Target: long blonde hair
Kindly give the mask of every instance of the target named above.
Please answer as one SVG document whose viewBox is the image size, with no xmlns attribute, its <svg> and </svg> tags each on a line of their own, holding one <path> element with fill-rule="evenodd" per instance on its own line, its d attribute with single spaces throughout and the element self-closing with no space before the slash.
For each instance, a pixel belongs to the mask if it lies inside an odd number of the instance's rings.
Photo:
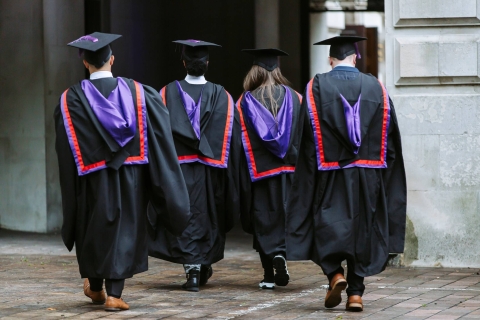
<svg viewBox="0 0 480 320">
<path fill-rule="evenodd" d="M 278 67 L 271 71 L 269 71 L 257 65 L 253 65 L 252 67 L 245 77 L 243 84 L 243 87 L 245 91 L 255 92 L 260 98 L 260 102 L 265 106 L 266 105 L 266 101 L 265 97 L 270 100 L 272 114 L 276 117 L 279 108 L 278 104 L 276 100 L 273 96 L 273 87 L 277 85 L 283 85 L 290 86 L 290 82 L 284 77 Z"/>
</svg>

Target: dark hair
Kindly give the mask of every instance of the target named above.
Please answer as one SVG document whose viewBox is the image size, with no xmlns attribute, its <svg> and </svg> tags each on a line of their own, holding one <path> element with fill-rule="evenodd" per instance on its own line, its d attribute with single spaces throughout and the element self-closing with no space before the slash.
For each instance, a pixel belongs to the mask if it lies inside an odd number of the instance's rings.
<svg viewBox="0 0 480 320">
<path fill-rule="evenodd" d="M 102 67 L 107 63 L 110 58 L 112 54 L 112 51 L 110 45 L 108 45 L 94 52 L 92 51 L 85 50 L 83 54 L 83 58 L 91 65 L 95 66 L 96 69 L 100 69 Z"/>
<path fill-rule="evenodd" d="M 205 74 L 207 72 L 208 68 L 207 62 L 197 59 L 189 61 L 184 60 L 185 62 L 185 66 L 188 74 L 192 76 L 201 76 Z"/>
</svg>

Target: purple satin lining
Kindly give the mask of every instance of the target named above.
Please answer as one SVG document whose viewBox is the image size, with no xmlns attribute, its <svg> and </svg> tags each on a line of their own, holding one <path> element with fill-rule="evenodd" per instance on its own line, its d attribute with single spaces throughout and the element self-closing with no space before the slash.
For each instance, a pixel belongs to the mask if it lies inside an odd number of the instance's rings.
<svg viewBox="0 0 480 320">
<path fill-rule="evenodd" d="M 72 153 L 74 157 L 77 168 L 78 175 L 81 176 L 97 171 L 107 168 L 106 164 L 87 169 L 82 170 L 82 167 L 76 151 L 75 142 L 72 135 L 71 129 L 69 126 L 69 120 L 65 112 L 65 108 L 67 107 L 64 102 L 68 90 L 62 94 L 61 101 L 61 108 L 62 116 L 64 121 L 64 125 L 67 135 Z M 143 130 L 144 142 L 143 146 L 144 150 L 144 155 L 143 159 L 134 159 L 139 157 L 133 157 L 133 159 L 127 159 L 124 164 L 128 165 L 139 164 L 146 164 L 149 162 L 148 157 L 147 125 L 146 112 L 146 105 L 143 87 L 140 83 L 139 85 L 142 113 L 139 117 L 142 117 L 143 125 Z"/>
<path fill-rule="evenodd" d="M 203 92 L 203 88 L 197 103 L 195 103 L 193 99 L 187 94 L 189 93 L 184 92 L 179 82 L 175 81 L 186 112 L 196 135 L 199 140 L 200 138 L 200 107 L 202 99 Z"/>
<path fill-rule="evenodd" d="M 278 157 L 282 159 L 284 158 L 288 150 L 292 125 L 293 111 L 293 102 L 290 90 L 284 86 L 285 90 L 285 96 L 282 104 L 275 119 L 271 112 L 264 107 L 250 92 L 246 92 L 244 96 L 244 111 L 246 120 L 263 142 L 264 146 L 271 152 Z"/>
<path fill-rule="evenodd" d="M 349 139 L 353 147 L 354 154 L 358 154 L 361 143 L 361 135 L 360 112 L 360 107 L 361 93 L 357 101 L 352 107 L 349 103 L 340 93 L 341 100 L 343 105 L 347 129 Z"/>
<path fill-rule="evenodd" d="M 89 80 L 83 80 L 81 83 L 82 88 L 92 109 L 100 123 L 121 147 L 125 146 L 136 134 L 136 121 L 135 108 L 132 95 L 130 89 L 126 83 L 122 78 L 118 78 L 118 86 L 110 94 L 107 99 L 103 96 Z"/>
</svg>

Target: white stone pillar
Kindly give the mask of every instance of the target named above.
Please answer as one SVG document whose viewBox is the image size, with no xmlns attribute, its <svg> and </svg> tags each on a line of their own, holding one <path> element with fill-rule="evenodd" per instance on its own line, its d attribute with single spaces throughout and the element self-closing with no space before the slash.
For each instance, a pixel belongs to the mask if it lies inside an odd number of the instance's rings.
<svg viewBox="0 0 480 320">
<path fill-rule="evenodd" d="M 323 12 L 321 13 L 314 13 L 310 14 L 310 40 L 311 44 L 310 51 L 310 76 L 312 77 L 318 73 L 324 73 L 331 70 L 328 60 L 329 52 L 329 46 L 315 46 L 312 44 L 320 41 L 340 34 L 345 27 L 345 13 L 341 12 Z"/>
</svg>

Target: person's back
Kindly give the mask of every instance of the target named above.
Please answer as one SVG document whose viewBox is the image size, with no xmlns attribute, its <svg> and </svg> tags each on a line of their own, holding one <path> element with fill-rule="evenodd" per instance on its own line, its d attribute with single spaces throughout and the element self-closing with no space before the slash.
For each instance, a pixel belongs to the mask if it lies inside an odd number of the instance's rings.
<svg viewBox="0 0 480 320">
<path fill-rule="evenodd" d="M 278 56 L 287 54 L 277 49 L 253 49 L 245 51 L 255 56 L 254 63 L 244 80 L 244 92 L 237 103 L 242 127 L 242 137 L 245 155 L 240 166 L 241 178 L 241 218 L 243 229 L 253 235 L 254 247 L 259 253 L 265 276 L 258 286 L 263 289 L 274 289 L 275 285 L 284 286 L 290 281 L 286 263 L 285 232 L 285 203 L 288 196 L 295 167 L 302 129 L 304 113 L 301 109 L 301 97 L 291 88 L 278 67 Z"/>
<path fill-rule="evenodd" d="M 333 70 L 324 74 L 318 74 L 307 84 L 304 103 L 308 110 L 308 124 L 304 128 L 299 158 L 287 210 L 287 258 L 295 260 L 310 259 L 321 266 L 330 283 L 325 300 L 325 307 L 330 308 L 337 306 L 341 301 L 341 292 L 347 287 L 348 300 L 346 306 L 348 311 L 363 311 L 364 277 L 379 273 L 385 268 L 390 253 L 403 252 L 406 206 L 406 185 L 399 130 L 393 106 L 383 85 L 373 76 L 361 73 L 355 66 L 357 56 L 354 43 L 363 39 L 354 37 L 336 37 L 317 44 L 330 44 L 330 62 Z M 347 261 L 348 273 L 346 281 L 341 263 Z"/>
<path fill-rule="evenodd" d="M 232 228 L 238 209 L 236 190 L 235 170 L 240 146 L 240 136 L 238 124 L 235 120 L 234 102 L 228 92 L 220 85 L 207 81 L 204 75 L 208 68 L 208 47 L 214 44 L 196 40 L 181 40 L 177 42 L 182 44 L 182 57 L 187 73 L 185 80 L 173 81 L 159 91 L 170 114 L 170 118 L 177 155 L 189 193 L 189 199 L 192 215 L 189 225 L 181 237 L 176 237 L 163 228 L 157 228 L 149 246 L 149 254 L 154 257 L 177 263 L 183 264 L 187 279 L 182 288 L 189 291 L 199 291 L 199 287 L 207 283 L 213 272 L 211 265 L 224 258 L 225 234 Z"/>
<path fill-rule="evenodd" d="M 56 127 L 56 149 L 59 163 L 63 210 L 62 238 L 69 251 L 75 246 L 80 273 L 85 280 L 84 292 L 95 303 L 102 303 L 106 300 L 105 309 L 109 311 L 125 310 L 130 307 L 121 299 L 125 279 L 147 270 L 148 256 L 147 238 L 145 232 L 147 225 L 147 208 L 148 204 L 164 219 L 171 222 L 170 231 L 181 234 L 189 217 L 189 209 L 184 200 L 187 193 L 176 158 L 167 112 L 162 112 L 160 108 L 164 108 L 156 91 L 133 80 L 113 77 L 111 70 L 114 60 L 108 41 L 119 36 L 99 33 L 95 33 L 81 38 L 70 45 L 83 49 L 84 64 L 90 73 L 90 79 L 75 84 L 63 93 L 54 114 Z M 177 190 L 173 196 L 164 197 L 172 189 Z M 104 279 L 108 300 L 102 289 Z M 100 45 L 100 49 L 90 48 L 94 44 Z"/>
</svg>

